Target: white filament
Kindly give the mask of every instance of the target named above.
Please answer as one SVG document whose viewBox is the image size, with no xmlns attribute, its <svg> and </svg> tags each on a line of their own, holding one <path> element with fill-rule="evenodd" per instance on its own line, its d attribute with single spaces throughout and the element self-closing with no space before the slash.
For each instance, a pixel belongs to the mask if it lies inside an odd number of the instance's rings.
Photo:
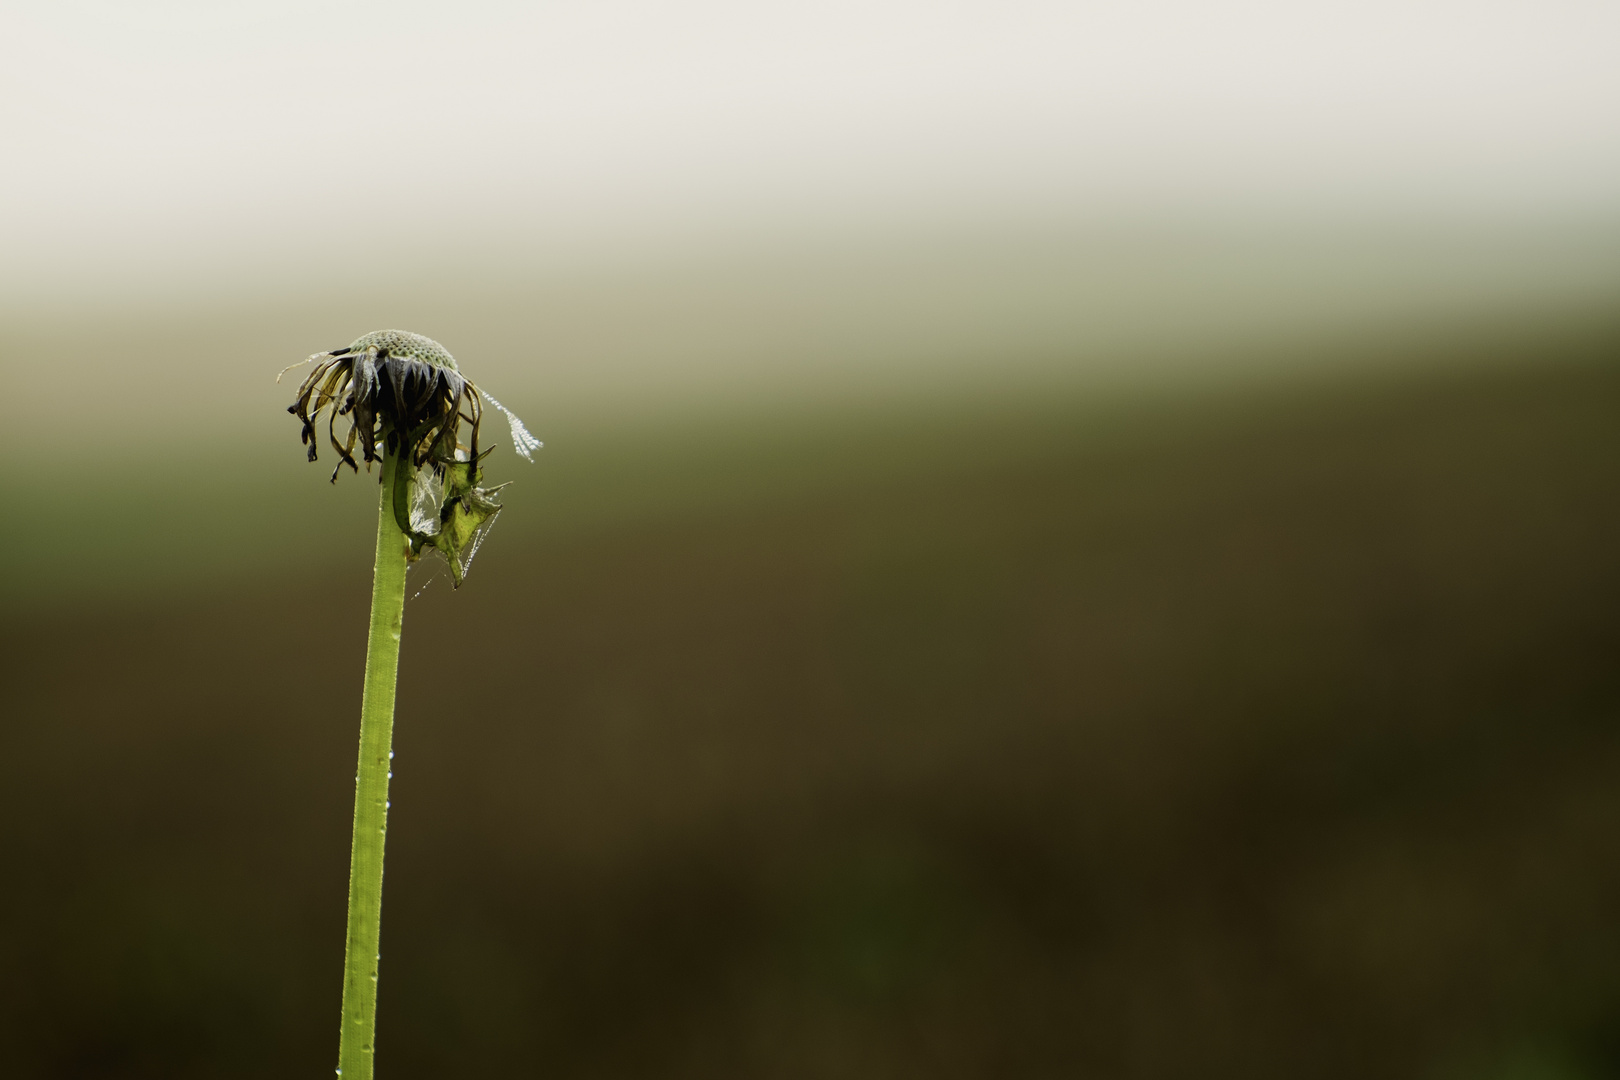
<svg viewBox="0 0 1620 1080">
<path fill-rule="evenodd" d="M 533 462 L 533 452 L 541 448 L 544 444 L 530 433 L 521 420 L 485 390 L 480 389 L 479 393 L 493 406 L 505 414 L 508 420 L 514 446 L 518 453 L 528 461 Z"/>
</svg>

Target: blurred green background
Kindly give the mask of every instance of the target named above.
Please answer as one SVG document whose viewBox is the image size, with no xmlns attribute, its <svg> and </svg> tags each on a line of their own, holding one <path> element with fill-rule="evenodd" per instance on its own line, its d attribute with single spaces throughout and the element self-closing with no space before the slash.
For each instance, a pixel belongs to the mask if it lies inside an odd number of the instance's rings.
<svg viewBox="0 0 1620 1080">
<path fill-rule="evenodd" d="M 508 504 L 459 592 L 427 562 L 414 570 L 404 635 L 381 968 L 378 1069 L 383 1077 L 1411 1077 L 1417 1080 L 1598 1080 L 1620 1074 L 1620 97 L 1602 11 L 1373 6 L 1352 18 L 1234 5 L 1218 26 L 1186 3 L 1131 16 L 889 3 L 814 15 L 614 3 L 589 14 L 502 6 L 369 8 L 25 5 L 8 14 L 2 132 L 28 166 L 0 178 L 0 376 L 5 378 L 0 757 L 0 1074 L 35 1077 L 327 1076 L 335 1057 L 353 772 L 377 486 L 304 461 L 282 366 L 385 326 L 433 335 L 547 443 L 531 466 L 500 445 L 487 468 Z"/>
</svg>

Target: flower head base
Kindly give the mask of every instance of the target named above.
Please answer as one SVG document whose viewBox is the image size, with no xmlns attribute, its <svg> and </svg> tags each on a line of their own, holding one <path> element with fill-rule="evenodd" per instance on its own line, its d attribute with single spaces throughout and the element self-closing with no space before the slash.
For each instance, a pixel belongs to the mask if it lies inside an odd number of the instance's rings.
<svg viewBox="0 0 1620 1080">
<path fill-rule="evenodd" d="M 506 415 L 515 448 L 528 461 L 541 445 L 514 414 L 462 376 L 452 355 L 433 339 L 405 331 L 387 330 L 368 333 L 346 347 L 312 355 L 305 362 L 316 363 L 288 410 L 302 421 L 301 439 L 312 462 L 318 459 L 318 425 L 323 412 L 327 414 L 328 441 L 340 458 L 331 478 L 334 483 L 344 463 L 357 473 L 356 448 L 367 465 L 388 453 L 398 455 L 393 503 L 399 527 L 411 539 L 413 559 L 428 545 L 444 554 L 457 586 L 501 505 L 493 500 L 496 490 L 477 487 L 482 476 L 479 440 L 484 400 Z M 339 417 L 350 417 L 348 429 L 340 440 L 336 427 Z M 464 423 L 469 437 L 461 441 Z"/>
</svg>

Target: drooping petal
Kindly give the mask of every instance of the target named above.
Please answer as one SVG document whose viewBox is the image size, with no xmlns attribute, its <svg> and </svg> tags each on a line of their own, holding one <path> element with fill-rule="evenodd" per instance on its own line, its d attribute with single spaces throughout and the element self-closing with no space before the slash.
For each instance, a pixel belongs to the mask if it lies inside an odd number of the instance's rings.
<svg viewBox="0 0 1620 1080">
<path fill-rule="evenodd" d="M 376 459 L 375 445 L 376 439 L 376 397 L 378 382 L 374 359 L 369 352 L 363 352 L 351 362 L 353 377 L 351 394 L 354 405 L 353 413 L 355 425 L 363 445 L 363 456 L 368 463 Z"/>
</svg>

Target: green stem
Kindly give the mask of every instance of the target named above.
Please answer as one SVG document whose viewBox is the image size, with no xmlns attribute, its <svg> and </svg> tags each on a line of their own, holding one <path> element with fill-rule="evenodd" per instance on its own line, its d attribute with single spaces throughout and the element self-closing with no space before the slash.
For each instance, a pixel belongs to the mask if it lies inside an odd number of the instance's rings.
<svg viewBox="0 0 1620 1080">
<path fill-rule="evenodd" d="M 340 1045 L 339 1074 L 346 1080 L 372 1080 L 373 1070 L 382 884 L 394 709 L 406 579 L 408 543 L 394 515 L 395 472 L 403 466 L 396 455 L 388 454 L 383 461 L 374 582 L 363 697 L 355 805 Z"/>
</svg>

